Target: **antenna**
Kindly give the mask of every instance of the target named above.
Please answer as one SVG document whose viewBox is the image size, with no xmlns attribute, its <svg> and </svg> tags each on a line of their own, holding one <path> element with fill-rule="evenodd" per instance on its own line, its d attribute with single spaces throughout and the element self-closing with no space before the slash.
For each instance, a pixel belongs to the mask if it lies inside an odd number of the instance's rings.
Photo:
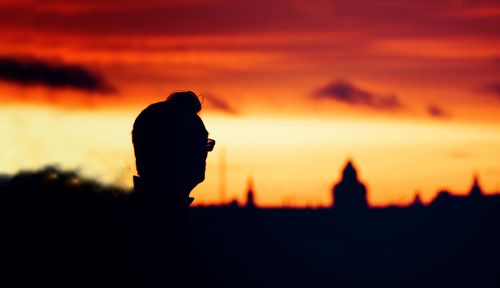
<svg viewBox="0 0 500 288">
<path fill-rule="evenodd" d="M 226 162 L 226 149 L 223 147 L 221 147 L 220 152 L 219 174 L 220 179 L 219 188 L 220 205 L 224 205 L 226 198 L 226 169 L 227 171 Z"/>
<path fill-rule="evenodd" d="M 247 197 L 246 209 L 247 208 L 254 208 L 256 207 L 254 198 L 255 194 L 253 184 L 253 177 L 248 177 Z"/>
</svg>

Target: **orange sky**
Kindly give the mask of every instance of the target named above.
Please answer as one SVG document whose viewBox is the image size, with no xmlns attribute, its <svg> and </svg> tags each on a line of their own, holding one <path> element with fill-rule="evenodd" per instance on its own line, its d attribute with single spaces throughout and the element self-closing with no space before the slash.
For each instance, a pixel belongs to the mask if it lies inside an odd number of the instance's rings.
<svg viewBox="0 0 500 288">
<path fill-rule="evenodd" d="M 254 176 L 258 204 L 272 206 L 288 203 L 299 206 L 329 204 L 330 190 L 347 158 L 352 158 L 369 190 L 370 203 L 377 205 L 409 203 L 418 190 L 424 201 L 430 201 L 438 189 L 445 187 L 462 194 L 468 189 L 473 172 L 478 171 L 485 190 L 495 192 L 500 184 L 500 7 L 497 1 L 415 1 L 404 4 L 397 0 L 363 1 L 253 1 L 246 3 L 234 1 L 83 1 L 0 1 L 0 100 L 0 131 L 5 139 L 0 142 L 0 170 L 8 173 L 55 163 L 68 168 L 79 168 L 83 174 L 110 183 L 128 186 L 134 171 L 130 132 L 134 117 L 149 103 L 162 100 L 173 90 L 192 90 L 205 96 L 203 118 L 210 133 L 217 141 L 217 149 L 209 156 L 207 180 L 193 192 L 198 204 L 218 203 L 219 168 L 222 146 L 226 154 L 228 168 L 227 199 L 242 199 L 248 176 Z M 46 74 L 63 73 L 66 81 L 55 83 L 49 78 L 16 73 L 11 65 L 36 62 Z"/>
</svg>

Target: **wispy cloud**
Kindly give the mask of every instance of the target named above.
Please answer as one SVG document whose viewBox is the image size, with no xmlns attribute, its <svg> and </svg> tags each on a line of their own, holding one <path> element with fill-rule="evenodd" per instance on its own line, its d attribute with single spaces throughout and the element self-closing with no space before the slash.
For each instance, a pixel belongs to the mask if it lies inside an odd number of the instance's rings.
<svg viewBox="0 0 500 288">
<path fill-rule="evenodd" d="M 474 153 L 470 151 L 464 150 L 454 150 L 456 151 L 452 151 L 449 155 L 451 156 L 450 157 L 458 159 L 473 158 L 478 156 Z"/>
<path fill-rule="evenodd" d="M 490 95 L 491 95 L 499 99 L 500 101 L 500 82 L 495 82 L 484 85 L 484 87 L 480 91 Z"/>
<path fill-rule="evenodd" d="M 434 104 L 429 104 L 427 107 L 427 111 L 428 115 L 429 115 L 436 118 L 449 118 L 451 115 L 447 112 L 441 107 Z"/>
<path fill-rule="evenodd" d="M 218 96 L 208 93 L 210 94 L 203 94 L 204 96 L 204 105 L 205 107 L 205 103 L 208 109 L 214 110 L 234 115 L 239 114 L 239 111 L 235 108 L 226 100 Z"/>
<path fill-rule="evenodd" d="M 374 93 L 355 86 L 348 82 L 341 80 L 333 82 L 318 90 L 312 95 L 319 99 L 329 99 L 355 106 L 363 106 L 379 110 L 394 110 L 402 108 L 402 104 L 396 95 L 383 95 Z"/>
<path fill-rule="evenodd" d="M 82 66 L 74 64 L 56 63 L 49 61 L 27 57 L 22 58 L 18 57 L 4 56 L 0 56 L 0 81 L 11 83 L 19 85 L 32 86 L 38 85 L 53 88 L 68 88 L 88 92 L 92 92 L 109 93 L 115 90 L 102 76 Z"/>
</svg>

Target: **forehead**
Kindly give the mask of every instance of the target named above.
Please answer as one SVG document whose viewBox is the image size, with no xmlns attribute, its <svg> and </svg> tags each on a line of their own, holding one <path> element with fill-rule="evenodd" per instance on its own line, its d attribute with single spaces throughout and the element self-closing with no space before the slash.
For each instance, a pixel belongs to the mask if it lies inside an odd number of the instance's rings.
<svg viewBox="0 0 500 288">
<path fill-rule="evenodd" d="M 194 117 L 190 117 L 177 122 L 177 132 L 181 138 L 189 138 L 194 137 L 199 138 L 197 137 L 207 138 L 209 133 L 200 117 L 198 115 L 194 115 Z"/>
<path fill-rule="evenodd" d="M 204 123 L 198 115 L 196 115 L 196 120 L 198 128 L 201 134 L 208 137 L 209 133 L 204 124 Z"/>
</svg>

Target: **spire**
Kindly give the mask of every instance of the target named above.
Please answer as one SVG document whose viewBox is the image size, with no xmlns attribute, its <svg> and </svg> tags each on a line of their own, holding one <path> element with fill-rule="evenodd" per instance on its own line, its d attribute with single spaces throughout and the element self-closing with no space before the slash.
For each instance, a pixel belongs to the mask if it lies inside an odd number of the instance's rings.
<svg viewBox="0 0 500 288">
<path fill-rule="evenodd" d="M 479 186 L 479 176 L 477 172 L 476 171 L 473 175 L 473 186 Z"/>
<path fill-rule="evenodd" d="M 254 194 L 253 181 L 253 177 L 249 177 L 248 179 L 247 190 L 247 197 L 246 208 L 255 208 Z"/>
<path fill-rule="evenodd" d="M 415 197 L 413 203 L 412 202 L 411 207 L 416 208 L 420 208 L 424 207 L 424 206 L 421 199 L 420 194 L 420 193 L 418 190 L 415 194 Z"/>
<path fill-rule="evenodd" d="M 353 164 L 351 159 L 348 159 L 348 160 L 345 167 L 343 171 L 343 179 L 349 181 L 357 181 L 357 172 Z"/>
<path fill-rule="evenodd" d="M 472 197 L 481 197 L 482 195 L 482 190 L 479 183 L 479 176 L 477 172 L 475 172 L 473 178 L 473 182 L 470 191 L 469 196 Z"/>
<path fill-rule="evenodd" d="M 253 191 L 253 177 L 251 176 L 249 176 L 247 180 L 247 191 Z"/>
</svg>

